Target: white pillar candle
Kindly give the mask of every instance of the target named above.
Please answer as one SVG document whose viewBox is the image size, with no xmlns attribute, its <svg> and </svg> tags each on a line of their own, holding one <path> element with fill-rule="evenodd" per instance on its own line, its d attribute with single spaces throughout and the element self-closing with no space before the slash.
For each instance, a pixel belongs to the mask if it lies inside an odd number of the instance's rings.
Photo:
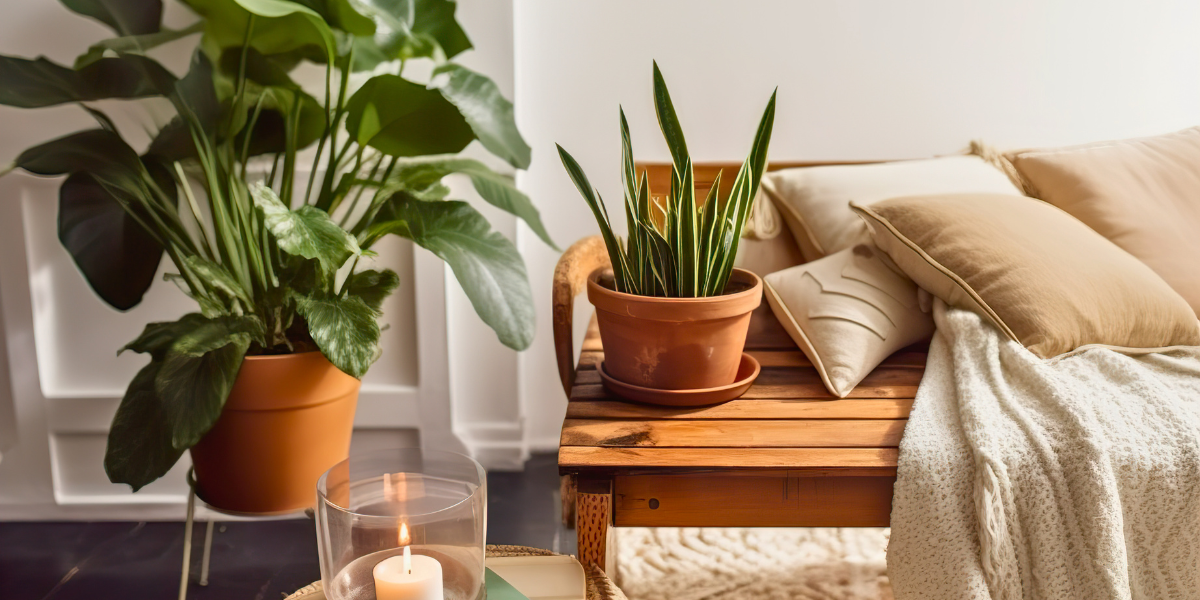
<svg viewBox="0 0 1200 600">
<path fill-rule="evenodd" d="M 410 548 L 405 546 L 403 556 L 392 556 L 378 563 L 373 569 L 373 574 L 377 600 L 443 600 L 442 565 L 434 558 L 422 555 L 412 555 Z"/>
</svg>

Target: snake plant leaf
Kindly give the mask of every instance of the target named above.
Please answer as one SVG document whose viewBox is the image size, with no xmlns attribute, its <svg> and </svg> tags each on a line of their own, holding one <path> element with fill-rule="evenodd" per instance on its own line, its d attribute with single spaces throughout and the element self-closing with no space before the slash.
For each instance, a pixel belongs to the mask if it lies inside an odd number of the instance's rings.
<svg viewBox="0 0 1200 600">
<path fill-rule="evenodd" d="M 148 51 L 158 47 L 203 31 L 203 22 L 198 22 L 181 29 L 163 29 L 151 33 L 130 35 L 106 39 L 96 43 L 89 47 L 85 53 L 77 57 L 74 63 L 74 68 L 78 70 L 108 56 L 117 55 L 144 55 Z"/>
<path fill-rule="evenodd" d="M 633 288 L 628 279 L 629 270 L 625 263 L 626 259 L 622 252 L 618 239 L 612 231 L 610 222 L 602 200 L 591 185 L 586 175 L 576 160 L 564 149 L 556 144 L 562 162 L 570 177 L 592 211 L 601 230 L 614 272 L 614 279 L 617 291 L 630 292 Z"/>
<path fill-rule="evenodd" d="M 159 31 L 163 9 L 162 0 L 61 0 L 62 4 L 71 11 L 97 20 L 107 25 L 121 36 L 152 34 Z"/>
<path fill-rule="evenodd" d="M 171 433 L 171 445 L 177 449 L 186 449 L 196 444 L 218 419 L 231 389 L 251 341 L 249 333 L 220 330 L 215 320 L 211 320 L 195 334 L 187 334 L 173 343 L 166 353 L 154 381 L 154 389 L 161 401 Z M 191 347 L 191 351 L 178 350 L 182 346 Z M 203 339 L 193 340 L 193 336 L 204 335 Z"/>
<path fill-rule="evenodd" d="M 453 0 L 356 0 L 357 7 L 375 21 L 376 29 L 374 36 L 355 37 L 355 58 L 353 69 L 357 71 L 370 70 L 384 62 L 417 58 L 433 58 L 440 61 L 450 59 L 473 46 L 455 18 L 456 4 Z"/>
<path fill-rule="evenodd" d="M 134 492 L 165 475 L 177 462 L 184 450 L 175 447 L 172 443 L 172 430 L 162 403 L 153 385 L 162 366 L 161 360 L 153 360 L 138 372 L 128 386 L 114 417 L 109 431 L 104 459 L 104 469 L 110 481 L 129 485 Z"/>
<path fill-rule="evenodd" d="M 673 163 L 676 169 L 681 169 L 689 156 L 682 128 L 680 124 L 663 77 L 656 62 L 653 63 L 653 81 L 655 110 L 663 134 L 672 156 Z"/>
<path fill-rule="evenodd" d="M 266 55 L 283 54 L 299 50 L 316 49 L 307 57 L 332 62 L 337 47 L 333 32 L 324 18 L 311 8 L 288 0 L 182 0 L 185 4 L 204 17 L 206 45 L 220 48 L 239 47 L 248 41 L 248 46 Z"/>
<path fill-rule="evenodd" d="M 345 294 L 359 298 L 374 311 L 379 312 L 385 299 L 398 287 L 400 282 L 399 277 L 395 272 L 389 269 L 377 270 L 370 269 L 351 273 L 345 283 Z"/>
<path fill-rule="evenodd" d="M 255 203 L 262 212 L 266 226 L 275 238 L 280 248 L 290 254 L 319 261 L 326 273 L 332 273 L 342 266 L 349 257 L 363 253 L 356 239 L 330 219 L 327 213 L 311 205 L 305 205 L 294 211 L 282 202 L 274 190 L 259 182 L 250 189 Z"/>
<path fill-rule="evenodd" d="M 390 156 L 405 157 L 457 153 L 475 139 L 475 134 L 458 109 L 437 91 L 408 81 L 396 75 L 379 75 L 369 80 L 347 102 L 346 129 L 360 144 L 373 147 Z"/>
<path fill-rule="evenodd" d="M 384 189 L 402 188 L 413 192 L 415 196 L 420 197 L 419 192 L 427 190 L 449 175 L 458 174 L 469 177 L 475 190 L 490 204 L 522 219 L 547 245 L 557 249 L 530 198 L 517 189 L 511 177 L 496 172 L 478 160 L 453 156 L 431 156 L 414 158 L 398 162 Z"/>
<path fill-rule="evenodd" d="M 86 172 L 77 172 L 68 177 L 61 186 L 59 192 L 58 237 L 93 291 L 104 301 L 118 310 L 124 311 L 138 305 L 154 280 L 164 249 L 157 239 L 128 212 L 112 191 Z M 139 206 L 127 198 L 123 203 Z"/>
<path fill-rule="evenodd" d="M 77 71 L 44 58 L 30 59 L 0 55 L 0 104 L 22 108 L 39 108 L 74 102 L 86 102 L 104 99 L 130 99 L 157 96 L 168 93 L 176 78 L 158 63 L 149 58 L 134 55 L 99 59 Z"/>
<path fill-rule="evenodd" d="M 484 147 L 516 168 L 527 169 L 531 160 L 531 150 L 517 129 L 512 103 L 502 96 L 497 85 L 485 76 L 460 65 L 448 63 L 434 69 L 429 87 L 439 90 L 444 97 L 458 109 Z"/>
<path fill-rule="evenodd" d="M 493 329 L 502 343 L 515 350 L 524 350 L 533 340 L 535 315 L 532 296 L 524 262 L 514 245 L 500 233 L 492 230 L 487 220 L 465 201 L 428 202 L 408 201 L 394 207 L 399 220 L 374 224 L 371 233 L 377 235 L 381 232 L 393 233 L 409 239 L 443 259 L 450 267 L 481 319 Z"/>
<path fill-rule="evenodd" d="M 367 371 L 377 356 L 380 331 L 376 312 L 361 297 L 352 295 L 339 296 L 319 293 L 312 295 L 296 295 L 297 310 L 305 320 L 310 334 L 322 352 L 337 368 L 354 377 L 361 378 Z"/>
</svg>

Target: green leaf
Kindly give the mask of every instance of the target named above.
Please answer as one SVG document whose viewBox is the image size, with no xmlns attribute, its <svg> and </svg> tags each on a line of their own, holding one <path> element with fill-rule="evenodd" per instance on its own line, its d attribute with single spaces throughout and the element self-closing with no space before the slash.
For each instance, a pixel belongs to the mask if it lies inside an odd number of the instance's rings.
<svg viewBox="0 0 1200 600">
<path fill-rule="evenodd" d="M 384 189 L 386 194 L 399 189 L 410 191 L 415 197 L 422 198 L 421 192 L 440 182 L 443 178 L 451 174 L 461 174 L 469 177 L 475 189 L 485 201 L 525 221 L 542 240 L 553 248 L 557 249 L 540 218 L 540 214 L 528 197 L 516 188 L 511 178 L 496 172 L 477 160 L 457 157 L 434 156 L 411 159 L 398 162 Z"/>
<path fill-rule="evenodd" d="M 61 242 L 90 286 L 102 300 L 119 310 L 127 310 L 139 304 L 155 277 L 164 249 L 154 236 L 137 222 L 107 188 L 88 173 L 78 172 L 67 178 L 59 189 L 58 235 Z"/>
<path fill-rule="evenodd" d="M 403 60 L 414 58 L 433 58 L 440 61 L 451 58 L 472 47 L 471 42 L 455 18 L 456 3 L 450 0 L 357 0 L 358 7 L 376 22 L 376 30 L 374 36 L 354 38 L 355 56 L 354 71 L 371 70 L 380 63 L 398 59 Z"/>
<path fill-rule="evenodd" d="M 287 53 L 292 51 L 314 48 L 320 52 L 310 58 L 321 58 L 332 62 L 336 48 L 336 42 L 332 31 L 322 16 L 307 6 L 285 0 L 182 0 L 206 20 L 205 36 L 211 45 L 221 48 L 242 46 L 246 41 L 246 34 L 253 15 L 253 27 L 248 45 L 266 55 Z"/>
<path fill-rule="evenodd" d="M 175 79 L 173 75 L 152 59 L 135 55 L 124 55 L 117 57 L 99 59 L 77 71 L 42 58 L 30 60 L 16 57 L 0 56 L 0 104 L 22 108 L 40 108 L 72 102 L 86 102 L 104 99 L 130 99 L 164 95 L 170 91 Z"/>
<path fill-rule="evenodd" d="M 556 144 L 562 162 L 570 177 L 592 211 L 601 231 L 610 259 L 614 273 L 614 278 L 617 291 L 631 293 L 634 288 L 628 277 L 629 271 L 617 237 L 613 234 L 608 216 L 602 200 L 593 188 L 578 162 L 564 149 Z"/>
<path fill-rule="evenodd" d="M 483 75 L 456 64 L 445 64 L 435 69 L 429 87 L 438 89 L 446 99 L 456 106 L 485 148 L 515 167 L 522 169 L 528 168 L 531 158 L 531 150 L 516 127 L 512 103 L 502 96 L 498 87 L 492 80 Z"/>
<path fill-rule="evenodd" d="M 184 450 L 172 445 L 172 430 L 161 401 L 155 389 L 154 383 L 162 366 L 161 360 L 153 360 L 140 370 L 130 383 L 114 417 L 109 431 L 104 462 L 105 471 L 111 482 L 129 484 L 134 492 L 165 475 L 177 462 Z"/>
<path fill-rule="evenodd" d="M 266 225 L 278 242 L 279 247 L 290 254 L 319 261 L 326 272 L 333 272 L 342 266 L 349 257 L 363 253 L 355 238 L 331 220 L 326 212 L 310 205 L 305 205 L 294 211 L 289 209 L 278 197 L 274 190 L 258 182 L 251 190 L 255 203 L 262 211 Z"/>
<path fill-rule="evenodd" d="M 376 28 L 374 20 L 356 10 L 349 0 L 292 0 L 317 12 L 331 27 L 355 36 L 369 36 L 375 34 Z"/>
<path fill-rule="evenodd" d="M 223 266 L 212 261 L 197 255 L 191 255 L 183 259 L 186 265 L 211 291 L 218 292 L 227 300 L 239 300 L 246 311 L 253 308 L 255 304 L 247 291 L 237 279 Z"/>
<path fill-rule="evenodd" d="M 130 35 L 103 40 L 89 47 L 88 51 L 76 58 L 74 65 L 75 69 L 80 69 L 97 61 L 111 54 L 128 54 L 143 55 L 148 51 L 157 47 L 202 31 L 204 23 L 201 21 L 180 30 L 165 29 L 151 33 L 136 35 Z"/>
<path fill-rule="evenodd" d="M 381 75 L 368 80 L 347 102 L 346 128 L 359 144 L 373 147 L 388 155 L 402 157 L 458 153 L 475 138 L 475 134 L 458 109 L 437 92 L 394 75 Z"/>
<path fill-rule="evenodd" d="M 365 374 L 376 357 L 380 330 L 377 320 L 377 313 L 359 296 L 345 296 L 341 297 L 325 294 L 310 295 L 296 295 L 297 310 L 304 318 L 311 336 L 326 357 L 338 368 L 349 375 L 360 378 Z"/>
<path fill-rule="evenodd" d="M 689 156 L 683 132 L 671 100 L 667 87 L 656 62 L 653 65 L 653 81 L 655 109 L 662 132 L 672 155 L 673 162 L 676 169 L 682 169 Z"/>
<path fill-rule="evenodd" d="M 382 270 L 365 270 L 352 273 L 344 284 L 346 295 L 359 298 L 374 311 L 379 312 L 385 299 L 397 288 L 400 282 L 399 277 L 394 271 L 386 269 Z"/>
<path fill-rule="evenodd" d="M 162 0 L 61 0 L 62 4 L 72 11 L 95 19 L 107 25 L 121 36 L 150 34 L 159 31 L 163 9 Z"/>
<path fill-rule="evenodd" d="M 196 444 L 218 419 L 235 380 L 250 342 L 249 334 L 237 333 L 214 339 L 204 339 L 205 347 L 217 346 L 201 354 L 177 351 L 175 347 L 188 344 L 190 337 L 178 340 L 166 354 L 162 366 L 154 380 L 154 388 L 161 400 L 171 431 L 171 444 L 177 449 L 186 449 Z"/>
<path fill-rule="evenodd" d="M 533 338 L 535 313 L 524 261 L 512 243 L 500 233 L 492 231 L 486 219 L 467 203 L 459 201 L 430 202 L 408 201 L 395 207 L 398 220 L 372 226 L 374 233 L 384 232 L 393 233 L 409 239 L 443 259 L 451 268 L 482 320 L 495 330 L 501 342 L 512 349 L 523 350 L 529 346 Z"/>
<path fill-rule="evenodd" d="M 199 327 L 208 318 L 199 314 L 191 313 L 185 315 L 176 321 L 168 322 L 153 322 L 146 325 L 140 335 L 121 349 L 119 353 L 129 350 L 139 353 L 149 354 L 156 360 L 160 361 L 175 340 L 186 333 Z"/>
</svg>

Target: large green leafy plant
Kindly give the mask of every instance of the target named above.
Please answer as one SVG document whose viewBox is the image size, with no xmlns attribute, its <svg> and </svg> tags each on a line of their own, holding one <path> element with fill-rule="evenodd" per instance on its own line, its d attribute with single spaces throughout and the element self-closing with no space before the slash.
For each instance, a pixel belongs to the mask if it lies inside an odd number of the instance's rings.
<svg viewBox="0 0 1200 600">
<path fill-rule="evenodd" d="M 125 348 L 151 357 L 130 384 L 112 424 L 104 466 L 111 480 L 139 488 L 163 475 L 217 421 L 245 355 L 320 350 L 338 369 L 360 378 L 378 354 L 380 305 L 400 282 L 392 270 L 357 268 L 377 241 L 390 234 L 409 239 L 447 261 L 480 316 L 507 346 L 522 350 L 531 343 L 534 316 L 525 266 L 514 246 L 468 203 L 448 199 L 447 175 L 465 174 L 484 200 L 525 220 L 546 243 L 552 243 L 529 199 L 505 177 L 479 161 L 456 155 L 474 140 L 511 167 L 527 168 L 531 152 L 514 125 L 512 106 L 489 79 L 449 60 L 472 46 L 456 20 L 453 0 L 181 0 L 200 20 L 180 31 L 161 27 L 162 0 L 61 0 L 68 9 L 107 24 L 118 36 L 91 46 L 72 66 L 0 55 L 0 104 L 32 109 L 74 102 L 94 116 L 98 126 L 23 151 L 12 166 L 38 175 L 66 177 L 59 191 L 59 237 L 92 288 L 107 302 L 121 311 L 137 305 L 150 285 L 165 252 L 177 271 L 168 275 L 201 309 L 174 322 L 152 323 Z M 94 103 L 99 100 L 166 98 L 174 115 L 139 152 Z M 200 38 L 186 74 L 178 77 L 146 53 L 157 46 L 197 34 Z M 324 69 L 323 89 L 312 95 L 293 79 L 294 70 L 307 63 Z M 414 60 L 432 61 L 432 75 L 425 79 L 404 76 L 404 65 Z"/>
<path fill-rule="evenodd" d="M 703 204 L 697 204 L 692 163 L 681 127 L 657 63 L 653 67 L 654 102 L 660 127 L 672 155 L 673 166 L 670 196 L 660 203 L 651 198 L 646 172 L 637 179 L 628 125 L 622 108 L 620 114 L 623 155 L 622 179 L 628 235 L 627 242 L 613 233 L 605 205 L 575 159 L 559 145 L 558 150 L 565 168 L 592 211 L 599 225 L 614 270 L 614 284 L 617 291 L 644 296 L 677 297 L 707 297 L 723 294 L 730 278 L 742 231 L 750 213 L 766 164 L 775 111 L 775 92 L 771 96 L 761 120 L 749 154 L 736 176 L 729 197 L 723 202 L 717 201 L 721 177 L 719 172 Z"/>
</svg>

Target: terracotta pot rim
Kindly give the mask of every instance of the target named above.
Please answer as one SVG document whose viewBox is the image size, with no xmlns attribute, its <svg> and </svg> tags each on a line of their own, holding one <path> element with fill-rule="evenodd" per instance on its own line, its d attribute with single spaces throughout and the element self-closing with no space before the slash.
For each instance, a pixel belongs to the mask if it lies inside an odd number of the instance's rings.
<svg viewBox="0 0 1200 600">
<path fill-rule="evenodd" d="M 750 284 L 750 288 L 734 293 L 717 296 L 694 298 L 672 298 L 636 295 L 616 291 L 600 284 L 599 279 L 609 270 L 601 267 L 588 276 L 588 298 L 597 310 L 624 316 L 654 321 L 679 323 L 708 321 L 733 318 L 750 313 L 762 303 L 762 280 L 752 272 L 742 269 L 734 269 L 731 280 L 736 279 Z"/>
<path fill-rule="evenodd" d="M 696 303 L 716 303 L 724 301 L 730 302 L 753 295 L 757 291 L 761 291 L 762 281 L 758 276 L 752 272 L 741 268 L 733 268 L 732 275 L 740 275 L 749 280 L 751 287 L 736 293 L 711 296 L 686 298 L 672 297 L 647 296 L 620 292 L 600 284 L 598 280 L 601 275 L 612 271 L 611 267 L 600 267 L 588 275 L 588 285 L 590 289 L 593 285 L 606 294 L 623 301 L 638 302 L 669 303 L 689 304 Z"/>
<path fill-rule="evenodd" d="M 320 350 L 309 350 L 308 351 L 279 354 L 252 355 L 248 354 L 244 356 L 243 361 L 252 360 L 256 361 L 280 359 L 310 355 L 314 353 L 320 353 Z"/>
</svg>

